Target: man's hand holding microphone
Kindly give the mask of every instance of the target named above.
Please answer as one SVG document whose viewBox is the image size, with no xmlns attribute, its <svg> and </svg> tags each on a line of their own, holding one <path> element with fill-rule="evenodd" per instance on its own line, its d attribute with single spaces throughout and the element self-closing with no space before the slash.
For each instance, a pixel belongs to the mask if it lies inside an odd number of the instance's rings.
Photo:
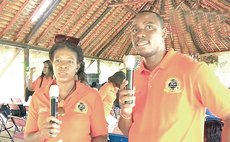
<svg viewBox="0 0 230 142">
<path fill-rule="evenodd" d="M 133 88 L 133 71 L 135 66 L 136 60 L 135 62 L 135 57 L 132 55 L 127 55 L 124 60 L 124 62 L 126 69 L 126 80 L 124 81 L 123 82 L 120 88 L 119 102 L 120 104 L 121 109 L 120 112 L 120 116 L 124 119 L 132 119 L 132 112 L 133 108 L 135 105 L 135 96 L 133 95 L 135 91 L 135 88 Z"/>
</svg>

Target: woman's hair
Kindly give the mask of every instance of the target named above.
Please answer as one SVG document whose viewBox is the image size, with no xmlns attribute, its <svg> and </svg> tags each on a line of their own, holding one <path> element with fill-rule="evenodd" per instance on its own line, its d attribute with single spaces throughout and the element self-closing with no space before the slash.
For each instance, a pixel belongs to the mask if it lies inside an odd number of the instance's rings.
<svg viewBox="0 0 230 142">
<path fill-rule="evenodd" d="M 116 87 L 120 88 L 120 87 L 122 83 L 125 78 L 125 73 L 123 71 L 119 71 L 117 72 L 108 78 L 108 81 L 112 82 Z"/>
<path fill-rule="evenodd" d="M 75 53 L 77 58 L 77 62 L 80 66 L 80 67 L 76 73 L 78 80 L 83 83 L 88 84 L 87 78 L 86 74 L 84 70 L 85 70 L 84 55 L 82 50 L 80 46 L 75 44 L 68 40 L 61 42 L 59 42 L 54 44 L 49 51 L 49 57 L 52 62 L 54 58 L 54 54 L 56 50 L 64 48 L 68 48 L 69 49 Z"/>
<path fill-rule="evenodd" d="M 46 60 L 42 63 L 45 64 L 49 65 L 48 66 L 48 76 L 49 76 L 53 77 L 53 73 L 52 62 L 51 64 L 50 60 Z M 45 75 L 42 71 L 41 77 L 44 77 Z"/>
</svg>

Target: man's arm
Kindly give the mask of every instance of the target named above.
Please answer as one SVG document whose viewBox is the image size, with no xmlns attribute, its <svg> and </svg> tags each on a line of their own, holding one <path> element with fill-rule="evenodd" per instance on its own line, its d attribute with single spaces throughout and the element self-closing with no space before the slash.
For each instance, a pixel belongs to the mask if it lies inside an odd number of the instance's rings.
<svg viewBox="0 0 230 142">
<path fill-rule="evenodd" d="M 224 125 L 222 135 L 222 141 L 225 142 L 230 142 L 230 114 L 225 118 L 224 119 Z"/>
<path fill-rule="evenodd" d="M 132 115 L 127 115 L 126 113 L 126 116 L 122 110 L 120 112 L 120 117 L 118 122 L 118 126 L 120 130 L 121 130 L 124 135 L 128 136 L 129 130 L 131 126 L 132 122 Z"/>
</svg>

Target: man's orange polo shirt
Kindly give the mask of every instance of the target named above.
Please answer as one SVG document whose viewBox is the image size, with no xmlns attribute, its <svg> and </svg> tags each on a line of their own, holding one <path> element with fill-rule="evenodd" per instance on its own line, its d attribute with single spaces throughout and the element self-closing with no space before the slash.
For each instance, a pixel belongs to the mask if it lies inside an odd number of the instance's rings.
<svg viewBox="0 0 230 142">
<path fill-rule="evenodd" d="M 76 89 L 62 104 L 58 104 L 64 108 L 65 112 L 65 116 L 59 116 L 58 119 L 63 122 L 60 124 L 61 128 L 61 131 L 56 138 L 52 138 L 45 140 L 48 142 L 56 142 L 59 140 L 66 142 L 91 142 L 91 137 L 95 137 L 101 135 L 107 135 L 107 126 L 106 121 L 104 115 L 104 109 L 103 104 L 99 95 L 97 91 L 77 81 L 76 85 Z M 47 87 L 36 90 L 32 98 L 31 103 L 29 107 L 29 113 L 26 124 L 25 135 L 35 132 L 39 131 L 46 119 L 50 114 L 50 100 L 48 92 L 49 92 L 49 86 Z"/>
<path fill-rule="evenodd" d="M 139 142 L 143 141 L 150 142 L 202 142 L 203 138 L 205 114 L 205 107 L 207 107 L 214 113 L 220 117 L 223 117 L 230 113 L 230 91 L 225 87 L 208 67 L 206 64 L 197 62 L 185 55 L 176 53 L 173 49 L 170 49 L 159 65 L 151 72 L 146 69 L 142 63 L 138 70 L 135 72 L 134 81 L 134 85 L 136 88 L 136 104 L 133 110 L 133 123 L 131 126 L 129 133 L 129 142 Z"/>
</svg>

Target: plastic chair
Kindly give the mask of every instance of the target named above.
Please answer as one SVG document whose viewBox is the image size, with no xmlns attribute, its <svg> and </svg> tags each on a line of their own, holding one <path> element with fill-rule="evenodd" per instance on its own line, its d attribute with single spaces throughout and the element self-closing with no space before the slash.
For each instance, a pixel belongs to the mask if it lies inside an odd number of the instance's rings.
<svg viewBox="0 0 230 142">
<path fill-rule="evenodd" d="M 9 131 L 9 129 L 13 127 L 13 125 L 8 127 L 7 128 L 8 119 L 10 118 L 6 118 L 4 112 L 1 111 L 0 113 L 0 117 L 1 127 L 0 126 L 1 130 L 0 128 L 0 133 L 4 131 L 6 131 L 6 133 L 7 133 L 9 137 L 5 136 L 0 136 L 1 137 L 6 138 L 10 138 L 13 142 L 13 137 L 11 135 Z"/>
<path fill-rule="evenodd" d="M 16 139 L 24 140 L 24 128 L 26 124 L 26 120 L 25 118 L 13 116 L 9 116 L 9 117 L 12 121 L 14 123 L 15 127 L 13 134 L 13 140 Z"/>
</svg>

